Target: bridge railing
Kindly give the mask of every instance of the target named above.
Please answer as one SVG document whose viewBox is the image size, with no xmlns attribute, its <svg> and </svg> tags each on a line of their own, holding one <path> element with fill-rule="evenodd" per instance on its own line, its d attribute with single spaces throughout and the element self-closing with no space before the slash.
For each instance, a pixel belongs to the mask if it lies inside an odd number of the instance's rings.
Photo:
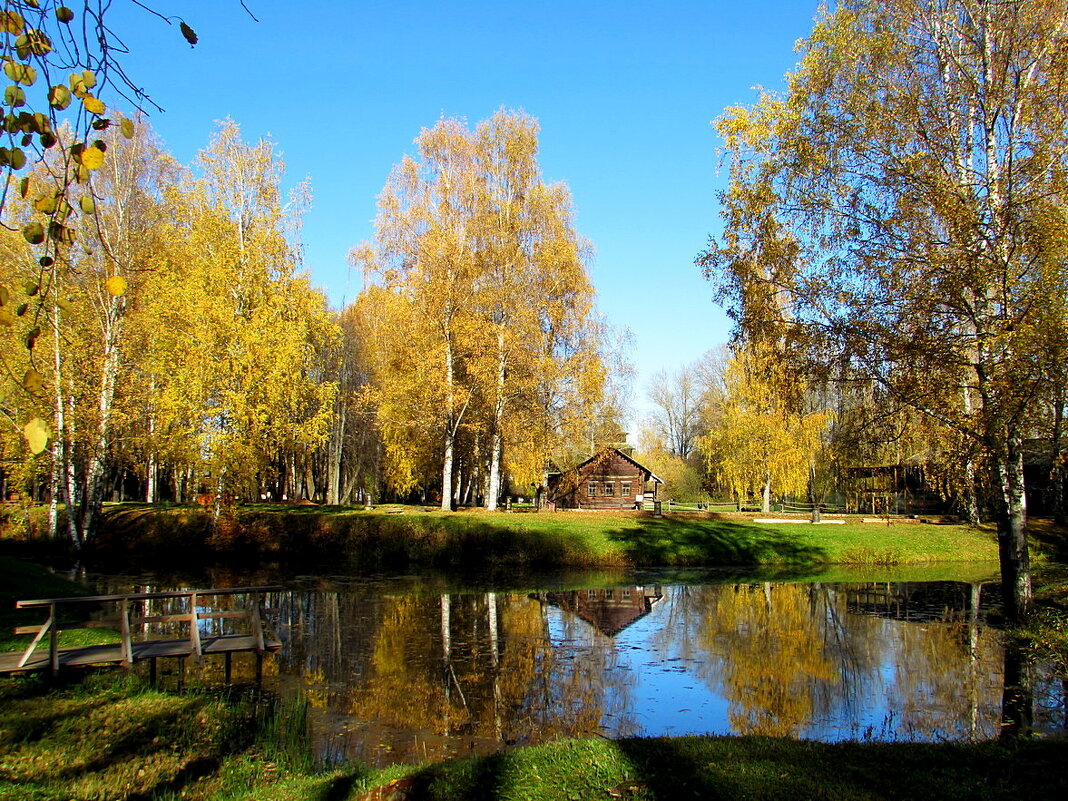
<svg viewBox="0 0 1068 801">
<path fill-rule="evenodd" d="M 64 661 L 75 664 L 118 662 L 127 667 L 139 659 L 154 659 L 160 656 L 199 657 L 205 653 L 205 644 L 200 623 L 207 620 L 248 623 L 248 634 L 216 634 L 209 636 L 208 651 L 227 654 L 227 678 L 229 678 L 230 652 L 250 649 L 260 655 L 269 650 L 277 650 L 278 642 L 268 639 L 260 596 L 268 592 L 282 590 L 277 585 L 109 595 L 23 600 L 16 602 L 17 609 L 48 609 L 48 619 L 42 624 L 16 627 L 15 634 L 35 636 L 27 648 L 9 669 L 24 670 L 35 664 L 35 653 L 44 638 L 48 637 L 48 667 L 55 675 Z M 119 643 L 109 646 L 92 646 L 60 649 L 59 631 L 84 628 L 118 629 Z M 89 604 L 118 606 L 115 615 L 101 619 L 60 623 L 60 609 Z M 205 600 L 234 595 L 246 596 L 244 607 L 237 609 L 219 609 Z M 184 637 L 152 640 L 143 639 L 156 626 L 185 629 Z M 171 599 L 185 611 L 150 614 L 146 611 L 151 600 Z M 134 639 L 133 631 L 140 631 L 141 639 Z"/>
</svg>

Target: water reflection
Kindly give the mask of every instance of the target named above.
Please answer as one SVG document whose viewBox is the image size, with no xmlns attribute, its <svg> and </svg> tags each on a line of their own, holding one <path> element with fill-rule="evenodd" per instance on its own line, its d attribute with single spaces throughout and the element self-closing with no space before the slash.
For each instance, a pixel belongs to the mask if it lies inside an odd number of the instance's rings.
<svg viewBox="0 0 1068 801">
<path fill-rule="evenodd" d="M 1047 666 L 1017 667 L 998 633 L 984 624 L 984 587 L 959 582 L 832 584 L 748 583 L 692 586 L 631 585 L 574 591 L 448 593 L 324 581 L 268 598 L 282 646 L 275 680 L 285 692 L 300 686 L 314 705 L 314 721 L 321 752 L 378 765 L 399 761 L 414 762 L 570 736 L 717 733 L 780 735 L 817 739 L 950 740 L 997 738 L 1004 724 L 1054 735 L 1065 726 L 1064 684 Z"/>
</svg>

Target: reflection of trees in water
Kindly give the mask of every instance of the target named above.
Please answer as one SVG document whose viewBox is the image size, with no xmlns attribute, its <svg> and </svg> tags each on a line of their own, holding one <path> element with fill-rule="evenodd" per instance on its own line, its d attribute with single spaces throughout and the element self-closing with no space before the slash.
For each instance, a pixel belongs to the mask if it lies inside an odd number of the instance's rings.
<svg viewBox="0 0 1068 801">
<path fill-rule="evenodd" d="M 884 720 L 866 729 L 825 732 L 823 736 L 854 737 L 959 738 L 991 736 L 996 723 L 1001 675 L 988 666 L 999 664 L 1000 645 L 996 634 L 980 627 L 974 618 L 943 623 L 908 624 L 873 615 L 848 614 L 847 607 L 857 599 L 848 589 L 815 584 L 757 584 L 681 588 L 674 594 L 670 625 L 660 634 L 675 652 L 693 661 L 706 684 L 728 700 L 730 725 L 736 733 L 796 736 L 828 720 L 861 721 L 881 708 Z"/>
<path fill-rule="evenodd" d="M 602 730 L 602 721 L 611 720 L 613 733 L 617 735 L 636 734 L 639 729 L 632 711 L 634 677 L 622 666 L 613 638 L 620 630 L 620 619 L 605 612 L 618 606 L 624 595 L 641 588 L 616 588 L 599 590 L 570 591 L 539 596 L 545 614 L 550 604 L 558 609 L 559 641 L 551 643 L 551 666 L 557 677 L 558 695 L 548 700 L 560 706 L 553 714 L 573 715 L 577 724 L 574 735 L 587 735 Z M 641 615 L 623 615 L 633 621 Z M 605 620 L 614 621 L 604 629 Z M 636 601 L 637 606 L 644 606 L 644 601 Z"/>
<path fill-rule="evenodd" d="M 381 595 L 376 587 L 323 585 L 318 589 L 272 593 L 266 600 L 284 648 L 266 667 L 299 678 L 331 731 L 354 722 L 362 742 L 392 744 L 391 760 L 458 752 L 460 745 L 490 749 L 503 742 L 530 742 L 595 732 L 608 720 L 613 734 L 635 733 L 635 676 L 620 659 L 614 636 L 649 613 L 634 588 L 536 595 L 482 593 Z M 978 738 L 996 736 L 1002 709 L 1002 650 L 998 633 L 981 626 L 975 588 L 916 585 L 754 584 L 750 585 L 666 587 L 644 629 L 663 626 L 634 644 L 654 659 L 669 655 L 685 659 L 686 669 L 727 700 L 730 726 L 738 733 L 802 735 L 828 739 L 870 736 L 907 739 Z M 1062 678 L 1041 667 L 1035 670 L 1036 724 L 1056 728 L 1064 715 Z M 1007 720 L 1017 714 L 1026 728 L 1030 694 L 1005 695 Z M 113 580 L 99 586 L 106 593 L 152 592 L 163 587 Z M 184 611 L 163 598 L 146 613 L 165 614 Z M 238 602 L 233 596 L 221 596 L 221 605 Z"/>
<path fill-rule="evenodd" d="M 716 588 L 709 596 L 703 623 L 697 630 L 697 642 L 718 660 L 718 668 L 714 680 L 730 703 L 728 714 L 732 729 L 739 733 L 773 735 L 796 735 L 811 718 L 821 684 L 840 681 L 838 665 L 829 652 L 835 642 L 829 631 L 830 616 L 812 613 L 824 596 L 801 586 L 763 584 Z"/>
<path fill-rule="evenodd" d="M 998 633 L 979 625 L 977 615 L 962 616 L 954 610 L 947 610 L 945 622 L 894 626 L 900 667 L 896 672 L 889 696 L 891 705 L 900 719 L 898 729 L 910 737 L 964 739 L 988 738 L 996 734 L 1003 677 L 1001 667 L 1003 647 Z"/>
<path fill-rule="evenodd" d="M 491 593 L 471 594 L 375 596 L 351 592 L 292 592 L 279 599 L 280 628 L 285 632 L 285 671 L 303 675 L 313 702 L 331 706 L 371 725 L 434 736 L 505 742 L 531 742 L 598 731 L 604 709 L 607 685 L 622 674 L 613 670 L 611 650 L 592 643 L 588 649 L 561 646 L 551 641 L 545 607 L 537 598 Z M 612 696 L 615 703 L 627 704 L 625 693 L 617 685 Z"/>
</svg>

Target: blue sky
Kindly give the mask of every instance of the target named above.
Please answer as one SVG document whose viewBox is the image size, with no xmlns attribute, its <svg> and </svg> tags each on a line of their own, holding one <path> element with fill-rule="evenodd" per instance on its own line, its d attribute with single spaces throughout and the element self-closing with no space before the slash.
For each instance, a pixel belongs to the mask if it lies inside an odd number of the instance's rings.
<svg viewBox="0 0 1068 801">
<path fill-rule="evenodd" d="M 613 325 L 630 329 L 635 343 L 629 357 L 638 369 L 634 404 L 641 409 L 650 377 L 659 369 L 677 370 L 729 337 L 729 322 L 692 261 L 718 227 L 716 194 L 723 184 L 710 123 L 726 106 L 755 99 L 755 85 L 776 89 L 796 61 L 795 42 L 810 32 L 817 9 L 817 0 L 720 0 L 640 3 L 543 0 L 538 3 L 391 0 L 293 2 L 246 0 L 258 23 L 234 0 L 163 0 L 149 5 L 166 14 L 179 13 L 200 35 L 196 49 L 185 44 L 176 28 L 121 0 L 112 6 L 111 26 L 131 50 L 123 61 L 129 75 L 167 111 L 153 114 L 150 122 L 177 159 L 188 164 L 207 141 L 217 121 L 229 116 L 239 123 L 248 142 L 270 135 L 284 156 L 289 181 L 310 178 L 316 202 L 305 220 L 306 267 L 337 307 L 360 291 L 360 275 L 350 274 L 346 260 L 349 248 L 371 237 L 376 200 L 392 166 L 413 149 L 412 139 L 443 116 L 466 118 L 472 125 L 502 107 L 523 110 L 540 120 L 541 160 L 545 177 L 569 184 L 577 211 L 576 226 L 596 247 L 591 272 L 601 310 Z"/>
</svg>

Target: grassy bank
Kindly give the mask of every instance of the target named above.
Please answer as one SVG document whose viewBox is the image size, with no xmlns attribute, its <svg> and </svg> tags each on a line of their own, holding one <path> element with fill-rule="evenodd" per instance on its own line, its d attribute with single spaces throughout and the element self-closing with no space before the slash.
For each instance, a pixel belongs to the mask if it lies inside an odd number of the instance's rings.
<svg viewBox="0 0 1068 801">
<path fill-rule="evenodd" d="M 853 801 L 884 799 L 988 799 L 1064 797 L 1068 783 L 1059 767 L 1068 751 L 1064 743 L 1030 743 L 1007 747 L 995 745 L 827 744 L 757 737 L 685 737 L 611 741 L 587 739 L 559 742 L 478 759 L 447 762 L 414 772 L 393 784 L 408 791 L 404 799 L 434 801 L 481 799 L 505 801 L 554 801 L 560 799 L 630 799 L 642 801 L 683 798 L 724 799 L 839 799 Z M 373 794 L 347 796 L 351 798 L 375 798 Z M 377 778 L 359 782 L 364 788 Z"/>
<path fill-rule="evenodd" d="M 0 651 L 14 650 L 26 647 L 32 640 L 31 635 L 16 635 L 12 632 L 17 626 L 41 624 L 45 616 L 40 609 L 28 610 L 19 610 L 14 607 L 18 600 L 37 598 L 86 596 L 90 592 L 83 586 L 53 573 L 42 566 L 29 562 L 0 556 Z M 112 633 L 96 629 L 63 630 L 60 634 L 60 647 L 72 647 L 112 641 Z M 61 615 L 60 620 L 64 622 L 69 619 Z"/>
<path fill-rule="evenodd" d="M 151 688 L 135 676 L 112 670 L 48 685 L 37 677 L 0 678 L 0 800 L 175 798 L 192 791 L 199 798 L 228 798 L 284 772 L 302 775 L 314 769 L 304 732 L 307 706 L 279 704 L 250 691 L 168 693 Z"/>
<path fill-rule="evenodd" d="M 485 757 L 370 772 L 354 766 L 319 769 L 307 749 L 306 708 L 299 702 L 282 704 L 248 691 L 221 695 L 202 692 L 168 693 L 152 689 L 114 670 L 60 686 L 46 686 L 31 678 L 0 679 L 0 799 L 186 799 L 208 801 L 251 799 L 299 801 L 391 799 L 395 801 L 625 799 L 650 801 L 673 798 L 755 799 L 978 799 L 1066 797 L 1068 779 L 1062 769 L 1068 742 L 1023 742 L 1011 744 L 824 744 L 758 737 L 696 737 L 619 740 L 583 739 L 513 750 Z"/>
<path fill-rule="evenodd" d="M 806 565 L 825 564 L 878 565 L 997 560 L 993 531 L 960 525 L 933 525 L 916 522 L 868 523 L 853 520 L 844 525 L 762 524 L 744 516 L 677 514 L 656 518 L 644 513 L 490 513 L 475 511 L 445 513 L 412 507 L 392 507 L 371 511 L 332 507 L 241 506 L 214 525 L 208 512 L 193 508 L 161 508 L 133 503 L 106 507 L 96 552 L 111 558 L 151 556 L 166 559 L 248 556 L 310 563 L 324 560 L 353 569 L 529 567 L 589 567 Z"/>
</svg>

